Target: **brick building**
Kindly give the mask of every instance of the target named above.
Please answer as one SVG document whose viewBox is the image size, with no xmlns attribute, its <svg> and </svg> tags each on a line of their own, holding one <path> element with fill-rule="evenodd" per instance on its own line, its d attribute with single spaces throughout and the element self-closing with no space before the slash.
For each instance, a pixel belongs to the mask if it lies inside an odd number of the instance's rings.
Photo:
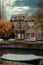
<svg viewBox="0 0 43 65">
<path fill-rule="evenodd" d="M 37 20 L 36 24 L 37 22 L 36 26 L 37 24 L 37 32 L 38 34 L 37 39 L 41 41 L 42 40 L 43 42 L 43 14 L 39 13 L 39 14 L 34 15 L 36 16 L 32 16 Z"/>
<path fill-rule="evenodd" d="M 37 38 L 38 40 L 38 35 L 39 33 L 37 32 L 41 30 L 41 28 L 38 28 L 38 21 L 39 23 L 38 19 L 33 16 L 31 16 L 27 15 L 27 16 L 23 14 L 13 14 L 11 17 L 10 22 L 11 20 L 12 25 L 14 25 L 14 29 L 15 39 L 18 40 L 16 39 L 22 40 L 20 39 L 25 40 L 32 41 L 36 41 Z"/>
</svg>

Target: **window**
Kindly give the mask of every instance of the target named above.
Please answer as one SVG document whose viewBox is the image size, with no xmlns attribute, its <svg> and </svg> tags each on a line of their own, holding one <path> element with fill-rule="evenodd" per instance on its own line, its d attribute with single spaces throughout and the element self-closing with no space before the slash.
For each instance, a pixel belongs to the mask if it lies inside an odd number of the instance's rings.
<svg viewBox="0 0 43 65">
<path fill-rule="evenodd" d="M 19 17 L 17 17 L 16 20 L 19 20 Z"/>
<path fill-rule="evenodd" d="M 43 31 L 41 36 L 42 38 L 43 41 Z"/>
<path fill-rule="evenodd" d="M 34 25 L 34 22 L 27 22 L 28 28 L 29 29 L 33 29 Z"/>
<path fill-rule="evenodd" d="M 31 37 L 34 37 L 34 33 L 31 33 Z"/>
<path fill-rule="evenodd" d="M 31 38 L 30 37 L 30 33 L 27 33 L 27 39 Z"/>
<path fill-rule="evenodd" d="M 32 22 L 36 21 L 34 20 L 36 19 L 32 18 Z"/>
<path fill-rule="evenodd" d="M 16 19 L 16 17 L 12 17 L 11 20 L 11 22 L 14 22 Z"/>
<path fill-rule="evenodd" d="M 43 31 L 41 36 L 42 36 L 43 39 Z"/>
<path fill-rule="evenodd" d="M 24 20 L 24 16 L 21 16 L 21 20 Z"/>
<path fill-rule="evenodd" d="M 24 29 L 23 22 L 18 22 L 17 25 L 17 29 Z"/>
<path fill-rule="evenodd" d="M 38 33 L 38 40 L 43 40 L 43 32 L 41 31 L 39 32 Z"/>
<path fill-rule="evenodd" d="M 38 33 L 38 40 L 41 40 L 41 33 Z"/>
<path fill-rule="evenodd" d="M 13 20 L 15 20 L 14 16 L 12 19 Z"/>
<path fill-rule="evenodd" d="M 17 33 L 16 38 L 18 38 L 23 39 L 24 37 L 24 30 L 17 30 L 16 33 Z"/>
</svg>

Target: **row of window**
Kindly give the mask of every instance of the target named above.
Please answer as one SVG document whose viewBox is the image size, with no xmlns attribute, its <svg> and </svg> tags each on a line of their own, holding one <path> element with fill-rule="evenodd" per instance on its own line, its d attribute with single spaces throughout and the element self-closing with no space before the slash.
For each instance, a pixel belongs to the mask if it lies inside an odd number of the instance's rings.
<svg viewBox="0 0 43 65">
<path fill-rule="evenodd" d="M 30 37 L 30 33 L 27 33 L 27 38 L 29 38 Z M 34 33 L 31 33 L 31 37 L 35 37 L 34 36 Z"/>
<path fill-rule="evenodd" d="M 27 17 L 27 18 L 24 16 L 15 16 L 17 17 L 12 17 L 11 19 L 12 21 L 19 20 L 25 20 L 30 21 L 28 20 L 32 21 L 30 20 L 35 21 L 34 18 L 31 18 Z"/>
<path fill-rule="evenodd" d="M 24 20 L 25 17 L 23 16 L 19 17 L 21 16 L 16 17 L 18 16 L 14 17 L 13 16 L 12 20 Z"/>
<path fill-rule="evenodd" d="M 27 29 L 34 29 L 34 22 L 27 22 Z M 23 23 L 21 23 L 19 24 L 18 22 L 17 27 L 18 28 L 23 28 Z"/>
<path fill-rule="evenodd" d="M 38 32 L 38 36 L 39 38 L 43 38 L 43 32 L 39 33 Z"/>
<path fill-rule="evenodd" d="M 35 37 L 34 33 L 29 33 L 27 33 L 26 38 L 26 40 L 31 41 L 36 41 L 36 37 Z M 24 33 L 17 33 L 16 38 L 20 39 L 24 39 Z M 43 33 L 42 33 L 41 37 L 39 33 L 38 34 L 38 35 L 37 40 L 43 40 L 43 35 L 42 37 Z M 31 34 L 31 38 L 30 35 L 30 34 Z"/>
<path fill-rule="evenodd" d="M 27 34 L 27 38 L 30 38 L 30 34 L 31 34 L 31 37 L 35 37 L 34 33 L 28 33 Z M 38 33 L 38 38 L 43 38 L 43 31 L 42 33 Z"/>
</svg>

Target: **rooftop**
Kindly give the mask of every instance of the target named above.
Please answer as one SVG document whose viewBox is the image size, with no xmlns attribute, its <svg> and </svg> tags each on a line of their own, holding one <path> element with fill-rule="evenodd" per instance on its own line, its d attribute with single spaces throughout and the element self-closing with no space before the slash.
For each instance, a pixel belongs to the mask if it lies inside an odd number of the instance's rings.
<svg viewBox="0 0 43 65">
<path fill-rule="evenodd" d="M 26 14 L 15 14 L 17 15 L 13 14 L 11 17 L 11 22 L 16 21 L 30 21 L 30 20 L 34 21 L 34 17 L 31 16 Z"/>
</svg>

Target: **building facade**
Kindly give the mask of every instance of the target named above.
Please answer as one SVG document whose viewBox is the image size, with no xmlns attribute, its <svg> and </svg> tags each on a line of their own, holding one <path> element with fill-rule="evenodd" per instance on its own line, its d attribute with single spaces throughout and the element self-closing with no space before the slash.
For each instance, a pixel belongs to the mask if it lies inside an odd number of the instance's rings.
<svg viewBox="0 0 43 65">
<path fill-rule="evenodd" d="M 38 37 L 40 36 L 38 32 L 39 31 L 42 29 L 38 28 L 38 19 L 35 18 L 35 17 L 27 15 L 27 16 L 22 14 L 18 14 L 14 15 L 14 13 L 11 17 L 10 22 L 11 20 L 11 22 L 14 26 L 14 35 L 16 36 L 14 36 L 16 40 L 20 40 L 33 41 L 37 41 Z"/>
</svg>

